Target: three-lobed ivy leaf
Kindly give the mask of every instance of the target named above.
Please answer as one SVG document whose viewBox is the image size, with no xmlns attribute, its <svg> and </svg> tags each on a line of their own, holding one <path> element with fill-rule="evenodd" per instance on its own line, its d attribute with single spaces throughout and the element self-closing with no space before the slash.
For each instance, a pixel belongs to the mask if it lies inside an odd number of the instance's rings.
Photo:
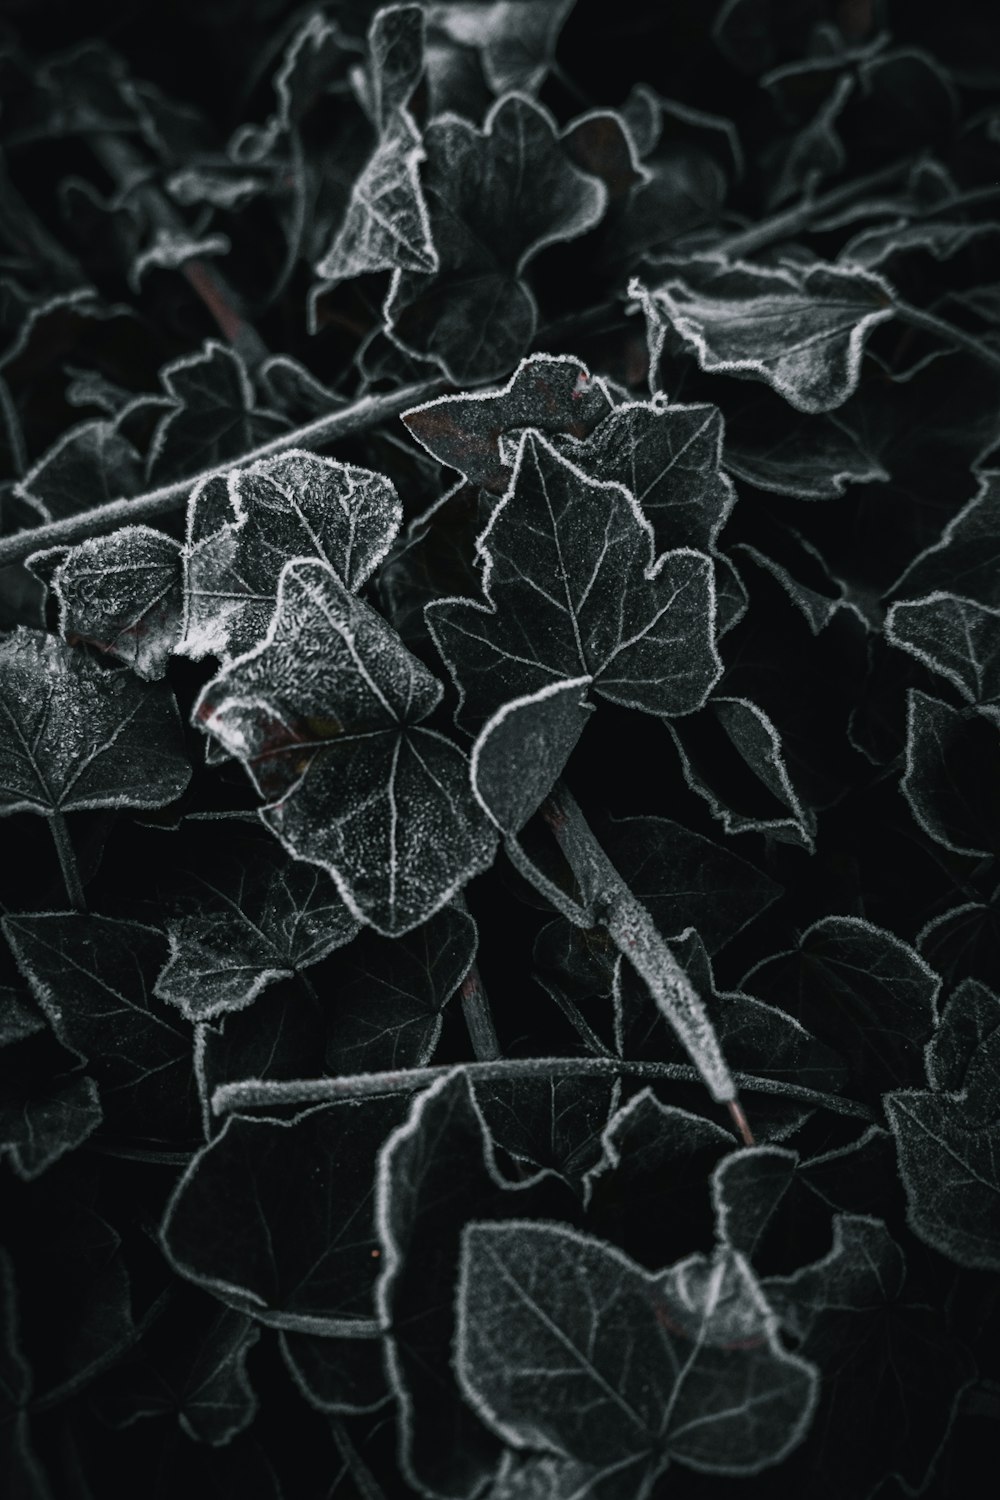
<svg viewBox="0 0 1000 1500">
<path fill-rule="evenodd" d="M 439 397 L 404 412 L 402 418 L 409 431 L 431 455 L 463 474 L 468 481 L 500 494 L 509 484 L 512 461 L 502 448 L 502 438 L 528 427 L 544 433 L 563 433 L 583 440 L 614 408 L 605 381 L 589 373 L 586 366 L 568 355 L 532 354 L 522 360 L 508 382 L 501 389 Z"/>
<path fill-rule="evenodd" d="M 676 332 L 707 372 L 731 374 L 766 382 L 800 412 L 825 412 L 844 404 L 857 385 L 865 342 L 874 328 L 894 315 L 892 290 L 880 276 L 860 268 L 815 262 L 800 266 L 765 267 L 706 255 L 661 263 L 670 273 L 649 291 L 633 281 L 630 292 L 645 299 L 651 311 Z"/>
<path fill-rule="evenodd" d="M 184 653 L 197 658 L 211 653 L 226 659 L 245 653 L 264 637 L 273 615 L 282 567 L 291 559 L 319 558 L 329 564 L 349 589 L 358 591 L 385 556 L 402 520 L 401 506 L 393 483 L 381 474 L 295 449 L 206 481 L 194 488 L 189 503 L 187 540 L 184 552 L 185 598 Z"/>
<path fill-rule="evenodd" d="M 810 1363 L 783 1349 L 775 1320 L 744 1257 L 728 1250 L 693 1257 L 652 1275 L 608 1244 L 559 1224 L 518 1220 L 499 1224 L 470 1222 L 464 1234 L 455 1365 L 466 1394 L 488 1425 L 513 1447 L 545 1450 L 589 1470 L 587 1492 L 616 1498 L 648 1495 L 656 1476 L 671 1460 L 719 1475 L 753 1474 L 781 1460 L 803 1439 L 816 1397 L 817 1372 Z"/>
<path fill-rule="evenodd" d="M 460 721 L 475 729 L 506 701 L 571 679 L 589 677 L 596 692 L 618 704 L 662 715 L 688 714 L 702 704 L 722 670 L 714 642 L 715 593 L 711 559 L 695 549 L 679 548 L 655 556 L 652 529 L 630 492 L 618 483 L 598 483 L 558 453 L 546 439 L 530 431 L 523 436 L 509 487 L 478 543 L 486 603 L 459 599 L 433 602 L 425 609 L 429 627 L 461 691 Z"/>
<path fill-rule="evenodd" d="M 247 1007 L 274 981 L 292 976 L 317 963 L 356 934 L 359 927 L 342 902 L 331 879 L 317 867 L 253 849 L 249 863 L 237 865 L 219 879 L 202 878 L 197 912 L 167 923 L 171 954 L 156 982 L 155 994 L 177 1006 L 190 1021 L 202 1020 Z"/>
<path fill-rule="evenodd" d="M 209 339 L 197 353 L 179 358 L 160 370 L 160 380 L 172 404 L 157 424 L 147 457 L 148 476 L 154 484 L 162 484 L 233 460 L 287 430 L 290 423 L 278 414 L 257 406 L 244 362 L 235 349 Z"/>
<path fill-rule="evenodd" d="M 424 130 L 421 181 L 439 266 L 434 272 L 395 271 L 384 309 L 387 331 L 405 351 L 434 360 L 455 384 L 480 382 L 505 375 L 526 350 L 537 328 L 537 303 L 523 276 L 528 264 L 546 245 L 575 238 L 600 221 L 608 196 L 601 180 L 579 171 L 562 148 L 549 112 L 521 94 L 512 93 L 499 100 L 487 116 L 481 130 L 456 114 L 437 115 Z"/>
<path fill-rule="evenodd" d="M 378 614 L 349 593 L 328 563 L 291 560 L 281 572 L 276 610 L 268 634 L 256 649 L 232 662 L 202 691 L 195 716 L 229 753 L 242 760 L 259 791 L 272 799 L 260 815 L 294 857 L 318 864 L 330 872 L 351 915 L 389 935 L 398 935 L 426 920 L 493 858 L 494 837 L 469 788 L 466 756 L 451 742 L 421 724 L 440 701 L 442 688 Z"/>
<path fill-rule="evenodd" d="M 190 768 L 184 756 L 181 727 L 173 695 L 165 685 L 142 683 L 127 669 L 108 669 L 88 654 L 43 633 L 20 628 L 0 644 L 0 714 L 8 726 L 0 756 L 0 812 L 29 811 L 47 815 L 103 807 L 159 808 L 180 796 L 189 782 Z"/>
<path fill-rule="evenodd" d="M 68 642 L 82 641 L 129 665 L 138 676 L 148 680 L 162 678 L 182 636 L 183 596 L 179 545 L 171 536 L 147 526 L 125 526 L 107 536 L 90 538 L 66 551 L 51 576 L 50 587 L 59 607 L 59 631 Z"/>
<path fill-rule="evenodd" d="M 901 599 L 891 606 L 885 621 L 886 638 L 892 644 L 909 653 L 952 684 L 967 703 L 992 705 L 1000 696 L 1000 607 L 980 603 L 943 590 L 937 590 L 921 598 Z"/>
</svg>

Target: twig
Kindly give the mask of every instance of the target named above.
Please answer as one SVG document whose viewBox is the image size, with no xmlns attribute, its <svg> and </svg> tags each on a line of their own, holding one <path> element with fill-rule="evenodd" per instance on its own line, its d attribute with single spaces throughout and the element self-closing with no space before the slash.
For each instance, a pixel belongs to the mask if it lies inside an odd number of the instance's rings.
<svg viewBox="0 0 1000 1500">
<path fill-rule="evenodd" d="M 439 377 L 384 394 L 360 397 L 356 402 L 320 417 L 303 426 L 280 435 L 242 455 L 135 497 L 123 497 L 65 518 L 0 538 L 0 568 L 24 559 L 32 553 L 51 546 L 69 544 L 114 530 L 119 525 L 145 523 L 182 508 L 191 490 L 200 481 L 293 448 L 323 447 L 346 437 L 360 434 L 396 416 L 411 406 L 423 403 L 449 389 L 448 382 Z"/>
<path fill-rule="evenodd" d="M 790 208 L 719 241 L 710 247 L 712 253 L 720 253 L 731 258 L 738 258 L 791 237 L 808 227 L 811 221 L 827 214 L 869 193 L 893 184 L 914 166 L 914 158 L 909 157 L 814 197 L 808 195 Z"/>
<path fill-rule="evenodd" d="M 894 304 L 895 315 L 902 322 L 914 328 L 929 332 L 959 350 L 970 354 L 981 362 L 996 370 L 1000 370 L 1000 354 L 959 327 L 924 310 L 896 300 Z"/>
<path fill-rule="evenodd" d="M 396 1071 L 285 1081 L 242 1080 L 221 1085 L 212 1093 L 212 1113 L 222 1116 L 245 1109 L 298 1106 L 417 1092 L 457 1069 L 455 1064 L 443 1064 Z M 702 1076 L 694 1066 L 603 1057 L 506 1059 L 457 1065 L 472 1083 L 579 1077 L 632 1077 L 657 1081 L 698 1082 Z M 862 1103 L 806 1087 L 735 1071 L 733 1081 L 748 1091 L 775 1095 L 846 1116 L 872 1121 L 872 1112 Z"/>
<path fill-rule="evenodd" d="M 477 964 L 474 960 L 460 988 L 463 1013 L 475 1058 L 479 1061 L 491 1061 L 499 1058 L 501 1053 L 489 1003 Z"/>
</svg>

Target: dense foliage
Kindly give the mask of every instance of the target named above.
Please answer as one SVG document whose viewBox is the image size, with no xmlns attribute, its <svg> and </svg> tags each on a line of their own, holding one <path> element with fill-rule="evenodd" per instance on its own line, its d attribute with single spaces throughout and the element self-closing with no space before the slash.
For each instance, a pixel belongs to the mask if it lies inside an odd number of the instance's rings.
<svg viewBox="0 0 1000 1500">
<path fill-rule="evenodd" d="M 994 6 L 870 0 L 489 0 L 32 4 L 7 4 L 0 27 L 0 813 L 5 814 L 0 1031 L 0 1491 L 15 1500 L 222 1495 L 247 1500 L 628 1500 L 793 1494 L 831 1500 L 968 1494 L 1000 1406 L 1000 282 L 1000 22 Z"/>
</svg>

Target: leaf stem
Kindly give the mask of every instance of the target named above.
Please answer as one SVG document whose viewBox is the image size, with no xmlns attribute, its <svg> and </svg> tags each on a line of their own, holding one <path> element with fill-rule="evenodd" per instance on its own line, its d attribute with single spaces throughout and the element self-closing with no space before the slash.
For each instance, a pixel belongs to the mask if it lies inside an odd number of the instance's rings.
<svg viewBox="0 0 1000 1500">
<path fill-rule="evenodd" d="M 560 782 L 541 811 L 572 870 L 597 924 L 601 925 L 645 982 L 661 1012 L 673 1028 L 716 1102 L 729 1104 L 736 1099 L 736 1089 L 705 1006 L 657 928 L 646 907 L 635 896 L 594 835 L 573 796 Z"/>
<path fill-rule="evenodd" d="M 342 1460 L 354 1483 L 361 1500 L 385 1500 L 384 1492 L 358 1451 L 348 1431 L 343 1418 L 335 1417 L 331 1419 L 331 1430 L 334 1441 Z"/>
<path fill-rule="evenodd" d="M 49 815 L 48 820 L 57 852 L 68 899 L 72 907 L 77 911 L 83 912 L 87 909 L 84 890 L 75 853 L 64 814 L 58 810 L 53 810 Z"/>
<path fill-rule="evenodd" d="M 95 155 L 120 188 L 130 191 L 140 205 L 147 220 L 154 228 L 179 237 L 189 235 L 191 231 L 181 215 L 150 179 L 150 168 L 131 144 L 120 136 L 101 132 L 90 136 L 90 145 Z M 243 313 L 239 297 L 221 272 L 197 256 L 178 268 L 212 316 L 223 334 L 252 369 L 268 358 L 268 348 Z"/>
<path fill-rule="evenodd" d="M 787 209 L 717 242 L 711 249 L 731 258 L 738 258 L 789 238 L 808 227 L 811 221 L 835 210 L 868 193 L 893 184 L 914 166 L 914 158 L 908 157 L 814 197 L 809 195 Z"/>
<path fill-rule="evenodd" d="M 961 328 L 929 312 L 898 300 L 894 305 L 895 316 L 902 322 L 913 327 L 933 334 L 956 349 L 969 353 L 981 362 L 1000 372 L 1000 354 L 981 342 Z"/>
<path fill-rule="evenodd" d="M 449 382 L 439 377 L 379 395 L 368 395 L 291 431 L 286 432 L 226 463 L 215 465 L 135 497 L 123 497 L 65 518 L 0 538 L 0 567 L 22 560 L 34 552 L 55 545 L 65 545 L 114 530 L 119 525 L 145 523 L 182 508 L 190 492 L 197 482 L 293 448 L 319 448 L 368 430 L 398 415 L 409 407 L 425 402 L 449 389 Z"/>
<path fill-rule="evenodd" d="M 475 1058 L 482 1062 L 492 1061 L 502 1057 L 489 1002 L 477 963 L 473 960 L 460 988 L 463 1013 Z"/>
<path fill-rule="evenodd" d="M 212 1112 L 219 1116 L 245 1109 L 297 1106 L 417 1092 L 459 1068 L 474 1083 L 483 1082 L 583 1077 L 628 1077 L 671 1082 L 699 1082 L 701 1074 L 694 1066 L 600 1056 L 567 1058 L 507 1058 L 456 1065 L 444 1064 L 395 1071 L 287 1081 L 244 1080 L 220 1085 L 212 1095 Z M 776 1095 L 849 1117 L 872 1121 L 872 1112 L 859 1102 L 791 1083 L 736 1071 L 732 1079 L 748 1091 Z"/>
</svg>

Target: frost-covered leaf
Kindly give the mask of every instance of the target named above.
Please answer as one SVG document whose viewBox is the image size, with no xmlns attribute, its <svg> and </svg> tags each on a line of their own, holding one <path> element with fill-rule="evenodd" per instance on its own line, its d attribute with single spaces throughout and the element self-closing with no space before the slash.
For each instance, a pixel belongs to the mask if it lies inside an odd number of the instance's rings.
<svg viewBox="0 0 1000 1500">
<path fill-rule="evenodd" d="M 477 737 L 470 756 L 470 771 L 474 795 L 487 814 L 503 833 L 516 834 L 551 792 L 594 709 L 585 700 L 590 678 L 573 678 L 544 686 L 533 693 L 509 701 L 488 719 Z"/>
<path fill-rule="evenodd" d="M 256 649 L 224 669 L 202 692 L 195 715 L 228 751 L 242 760 L 260 792 L 273 799 L 260 814 L 294 857 L 311 861 L 330 871 L 351 914 L 389 935 L 401 934 L 425 921 L 493 857 L 494 838 L 470 791 L 466 757 L 452 742 L 420 725 L 441 700 L 441 686 L 370 607 L 351 596 L 327 563 L 296 561 L 286 564 L 279 583 L 277 608 L 268 635 Z"/>
<path fill-rule="evenodd" d="M 860 917 L 831 916 L 814 923 L 803 932 L 796 947 L 761 962 L 749 971 L 743 982 L 750 992 L 789 1010 L 808 1030 L 842 1054 L 851 1065 L 854 1087 L 863 1097 L 877 1097 L 887 1085 L 923 1081 L 922 1048 L 933 1033 L 940 979 L 914 949 L 893 934 Z"/>
<path fill-rule="evenodd" d="M 781 398 L 764 389 L 753 389 L 726 407 L 724 465 L 732 474 L 765 491 L 807 500 L 838 499 L 850 485 L 888 480 L 890 474 L 877 455 L 867 451 L 859 437 L 833 415 L 792 412 Z"/>
<path fill-rule="evenodd" d="M 67 550 L 52 575 L 50 586 L 59 606 L 59 631 L 67 641 L 83 641 L 128 664 L 137 675 L 147 680 L 162 678 L 181 638 L 183 602 L 179 544 L 171 537 L 148 526 L 125 526 L 107 536 L 93 537 Z"/>
<path fill-rule="evenodd" d="M 423 5 L 404 3 L 383 6 L 376 10 L 368 31 L 368 67 L 366 103 L 377 129 L 383 131 L 398 109 L 407 105 L 419 83 L 424 70 L 424 30 L 426 11 Z"/>
<path fill-rule="evenodd" d="M 400 525 L 402 510 L 393 484 L 381 474 L 295 449 L 206 481 L 191 492 L 184 560 L 186 610 L 184 652 L 196 658 L 212 653 L 226 659 L 248 651 L 264 637 L 273 616 L 282 566 L 289 560 L 316 557 L 328 563 L 351 591 L 358 591 L 385 555 Z"/>
<path fill-rule="evenodd" d="M 151 242 L 135 256 L 129 268 L 128 277 L 131 288 L 138 293 L 144 277 L 153 269 L 177 270 L 189 261 L 212 255 L 228 255 L 232 248 L 231 241 L 226 235 L 219 233 L 197 236 L 187 232 L 179 233 L 173 230 L 161 228 L 155 231 Z"/>
<path fill-rule="evenodd" d="M 85 1076 L 53 1079 L 47 1087 L 20 1087 L 12 1064 L 17 1060 L 4 1058 L 0 1066 L 0 1157 L 7 1156 L 17 1177 L 31 1180 L 88 1138 L 101 1123 L 102 1115 L 96 1087 L 92 1079 Z"/>
<path fill-rule="evenodd" d="M 289 1374 L 303 1396 L 315 1409 L 328 1414 L 357 1414 L 373 1411 L 391 1400 L 383 1365 L 381 1342 L 373 1339 L 349 1339 L 282 1330 L 277 1339 Z"/>
<path fill-rule="evenodd" d="M 161 1241 L 173 1267 L 182 1275 L 234 1307 L 271 1326 L 338 1337 L 366 1336 L 378 1263 L 370 1252 L 378 1246 L 372 1219 L 373 1169 L 378 1150 L 404 1111 L 405 1103 L 391 1097 L 321 1106 L 287 1120 L 231 1116 L 215 1139 L 197 1153 L 175 1188 L 164 1219 Z"/>
<path fill-rule="evenodd" d="M 690 548 L 678 548 L 654 558 L 653 531 L 630 492 L 618 484 L 597 483 L 563 457 L 543 438 L 530 432 L 523 436 L 510 486 L 478 543 L 486 602 L 459 600 L 434 602 L 425 610 L 430 629 L 462 692 L 461 720 L 474 728 L 506 701 L 571 678 L 590 677 L 596 693 L 622 705 L 664 715 L 684 714 L 702 705 L 721 670 L 714 642 L 714 579 L 709 557 Z"/>
<path fill-rule="evenodd" d="M 986 471 L 980 477 L 977 493 L 946 526 L 940 538 L 915 558 L 894 586 L 892 592 L 910 598 L 944 590 L 987 606 L 1000 607 L 1000 472 Z"/>
<path fill-rule="evenodd" d="M 1000 1074 L 1000 1000 L 984 986 L 967 981 L 951 995 L 927 1052 L 927 1071 L 933 1090 L 909 1089 L 887 1094 L 884 1102 L 899 1154 L 900 1169 L 907 1196 L 909 1225 L 923 1241 L 961 1265 L 993 1270 L 1000 1268 L 1000 1132 L 997 1121 L 997 1079 Z"/>
<path fill-rule="evenodd" d="M 716 1167 L 712 1175 L 711 1189 L 719 1239 L 752 1262 L 768 1224 L 792 1183 L 798 1163 L 797 1153 L 777 1146 L 764 1145 L 731 1152 Z"/>
<path fill-rule="evenodd" d="M 989 854 L 1000 849 L 1000 750 L 996 723 L 969 709 L 958 709 L 913 687 L 908 693 L 906 764 L 901 787 L 917 824 L 946 849 L 965 855 Z"/>
<path fill-rule="evenodd" d="M 983 605 L 948 592 L 936 591 L 922 598 L 900 600 L 891 607 L 885 621 L 886 638 L 894 645 L 907 652 L 952 683 L 968 704 L 991 703 L 1000 697 L 1000 608 Z"/>
<path fill-rule="evenodd" d="M 563 433 L 582 439 L 614 409 L 605 382 L 589 374 L 585 365 L 570 356 L 534 354 L 523 359 L 505 387 L 499 390 L 443 396 L 409 410 L 401 417 L 410 432 L 436 459 L 460 471 L 471 483 L 499 493 L 509 486 L 511 465 L 502 449 L 501 439 L 527 426 L 545 433 Z"/>
<path fill-rule="evenodd" d="M 281 61 L 272 78 L 276 107 L 263 126 L 245 125 L 236 132 L 229 145 L 229 155 L 240 164 L 254 164 L 266 160 L 315 102 L 344 71 L 352 53 L 347 40 L 336 24 L 317 11 L 309 16 L 294 32 L 284 49 Z"/>
<path fill-rule="evenodd" d="M 898 1476 L 906 1493 L 923 1494 L 953 1418 L 956 1398 L 973 1373 L 973 1361 L 948 1328 L 943 1310 L 929 1304 L 927 1290 L 907 1274 L 905 1257 L 879 1218 L 839 1213 L 833 1219 L 833 1245 L 825 1256 L 788 1276 L 766 1278 L 762 1286 L 785 1331 L 796 1340 L 796 1353 L 817 1365 L 824 1376 L 810 1442 L 802 1454 L 808 1491 L 827 1500 L 874 1494 L 889 1473 Z"/>
<path fill-rule="evenodd" d="M 843 261 L 869 268 L 882 268 L 896 259 L 923 252 L 940 261 L 949 260 L 970 245 L 983 240 L 995 240 L 1000 234 L 1000 223 L 954 222 L 940 217 L 909 224 L 904 218 L 888 225 L 862 230 L 850 240 L 841 253 Z M 994 244 L 992 254 L 997 251 Z"/>
<path fill-rule="evenodd" d="M 698 716 L 666 725 L 680 754 L 683 772 L 690 787 L 706 799 L 728 833 L 756 832 L 812 850 L 816 829 L 815 813 L 801 798 L 792 781 L 784 757 L 780 733 L 768 715 L 756 704 L 745 698 L 713 696 Z M 733 764 L 732 751 L 739 759 Z M 727 760 L 731 768 L 726 775 Z"/>
<path fill-rule="evenodd" d="M 475 1086 L 476 1100 L 495 1145 L 534 1172 L 547 1171 L 559 1176 L 582 1197 L 586 1178 L 604 1155 L 603 1137 L 618 1100 L 620 1082 L 613 1079 L 574 1078 L 544 1079 L 478 1080 Z"/>
<path fill-rule="evenodd" d="M 662 263 L 657 269 L 671 272 L 647 293 L 637 282 L 630 286 L 631 296 L 647 296 L 708 372 L 727 373 L 766 382 L 798 410 L 809 413 L 825 412 L 844 403 L 857 386 L 865 342 L 872 329 L 893 315 L 892 290 L 879 276 L 859 268 L 815 262 L 801 267 L 767 267 L 706 256 Z"/>
<path fill-rule="evenodd" d="M 33 505 L 45 519 L 58 519 L 119 499 L 133 496 L 144 488 L 143 460 L 134 445 L 121 430 L 116 420 L 97 420 L 81 424 L 66 431 L 19 482 L 16 491 Z"/>
<path fill-rule="evenodd" d="M 671 404 L 656 401 L 620 403 L 584 441 L 564 444 L 565 455 L 595 481 L 615 481 L 630 490 L 653 529 L 656 551 L 681 546 L 712 550 L 737 498 L 731 481 L 720 468 L 723 438 L 723 416 L 716 406 Z"/>
<path fill-rule="evenodd" d="M 941 913 L 924 924 L 917 936 L 916 946 L 938 972 L 952 983 L 969 976 L 985 978 L 989 982 L 1000 982 L 1000 970 L 997 966 L 997 958 L 1000 953 L 1000 891 L 994 889 L 988 897 L 952 904 Z"/>
<path fill-rule="evenodd" d="M 289 977 L 320 961 L 355 935 L 359 927 L 346 909 L 329 877 L 316 867 L 254 850 L 252 863 L 234 865 L 219 879 L 201 878 L 197 912 L 167 923 L 170 957 L 156 983 L 155 994 L 177 1006 L 190 1021 L 202 1020 L 249 1006 L 264 989 L 278 979 Z"/>
<path fill-rule="evenodd" d="M 608 198 L 603 183 L 577 169 L 561 146 L 551 115 L 523 95 L 509 93 L 492 108 L 481 130 L 452 113 L 436 117 L 425 130 L 421 182 L 430 217 L 431 236 L 440 268 L 434 273 L 395 271 L 384 311 L 388 331 L 405 351 L 433 359 L 456 384 L 495 379 L 507 373 L 525 351 L 537 327 L 537 304 L 523 277 L 529 263 L 546 245 L 575 238 L 599 222 Z"/>
<path fill-rule="evenodd" d="M 984 985 L 974 980 L 966 980 L 953 991 L 926 1051 L 927 1074 L 932 1088 L 944 1093 L 964 1093 L 967 1112 L 973 1118 L 985 1106 L 986 1111 L 992 1112 L 991 1090 L 988 1076 L 1000 1037 L 996 1036 L 1000 1023 L 1000 998 Z"/>
<path fill-rule="evenodd" d="M 0 711 L 8 727 L 0 758 L 3 783 L 0 812 L 27 810 L 46 814 L 101 807 L 161 807 L 181 795 L 188 783 L 191 770 L 183 754 L 181 728 L 173 695 L 165 686 L 143 684 L 127 669 L 107 669 L 88 654 L 40 632 L 19 629 L 0 645 Z"/>
<path fill-rule="evenodd" d="M 237 458 L 288 429 L 288 421 L 276 413 L 257 406 L 242 358 L 230 347 L 209 339 L 197 353 L 177 359 L 160 370 L 161 383 L 173 404 L 160 421 L 153 436 L 147 460 L 149 480 L 161 485 Z"/>
<path fill-rule="evenodd" d="M 411 932 L 390 940 L 366 928 L 349 945 L 335 951 L 308 979 L 275 984 L 248 1011 L 229 1014 L 221 1025 L 206 1027 L 201 1037 L 200 1069 L 207 1098 L 222 1084 L 248 1079 L 293 1079 L 312 1076 L 317 1070 L 326 1075 L 394 1070 L 426 1064 L 442 1032 L 444 1008 L 466 975 L 475 951 L 475 925 L 469 915 L 450 905 Z"/>
<path fill-rule="evenodd" d="M 76 913 L 4 917 L 2 925 L 20 968 L 60 1042 L 86 1060 L 95 1082 L 108 1129 L 130 1140 L 191 1142 L 201 1135 L 201 1121 L 192 1068 L 191 1028 L 153 995 L 153 984 L 167 954 L 162 933 L 137 923 Z"/>
<path fill-rule="evenodd" d="M 470 1223 L 463 1238 L 456 1365 L 465 1392 L 485 1421 L 512 1446 L 547 1450 L 600 1471 L 630 1467 L 631 1488 L 598 1488 L 598 1494 L 647 1495 L 656 1474 L 672 1460 L 704 1472 L 733 1475 L 755 1473 L 781 1460 L 804 1437 L 815 1401 L 817 1374 L 812 1364 L 783 1350 L 774 1318 L 745 1260 L 731 1251 L 718 1251 L 714 1257 L 694 1256 L 652 1276 L 610 1245 L 561 1225 L 520 1220 L 504 1224 Z"/>
<path fill-rule="evenodd" d="M 458 0 L 434 0 L 428 7 L 428 22 L 457 44 L 478 50 L 484 73 L 491 89 L 498 94 L 514 88 L 534 93 L 543 82 L 551 64 L 558 36 L 575 0 Z"/>
<path fill-rule="evenodd" d="M 258 1403 L 247 1372 L 247 1359 L 261 1332 L 247 1315 L 222 1306 L 181 1283 L 172 1295 L 168 1315 L 158 1319 L 140 1347 L 139 1356 L 119 1366 L 101 1388 L 99 1403 L 101 1417 L 120 1429 L 144 1418 L 173 1417 L 189 1438 L 215 1446 L 227 1443 L 252 1422 Z"/>
<path fill-rule="evenodd" d="M 498 1465 L 499 1443 L 460 1396 L 451 1361 L 455 1322 L 455 1294 L 462 1228 L 473 1217 L 529 1213 L 536 1204 L 532 1179 L 518 1184 L 504 1182 L 495 1165 L 491 1144 L 467 1076 L 457 1069 L 417 1097 L 406 1120 L 389 1139 L 380 1158 L 377 1192 L 377 1219 L 382 1250 L 378 1303 L 386 1344 L 387 1366 L 396 1395 L 400 1437 L 400 1466 L 405 1477 L 423 1492 L 459 1496 L 482 1486 Z"/>
<path fill-rule="evenodd" d="M 432 275 L 438 268 L 438 257 L 431 234 L 428 212 L 420 183 L 419 166 L 425 159 L 420 134 L 408 111 L 400 108 L 389 122 L 369 161 L 353 184 L 345 218 L 330 249 L 316 266 L 317 273 L 328 285 L 368 273 L 400 270 Z"/>
</svg>

